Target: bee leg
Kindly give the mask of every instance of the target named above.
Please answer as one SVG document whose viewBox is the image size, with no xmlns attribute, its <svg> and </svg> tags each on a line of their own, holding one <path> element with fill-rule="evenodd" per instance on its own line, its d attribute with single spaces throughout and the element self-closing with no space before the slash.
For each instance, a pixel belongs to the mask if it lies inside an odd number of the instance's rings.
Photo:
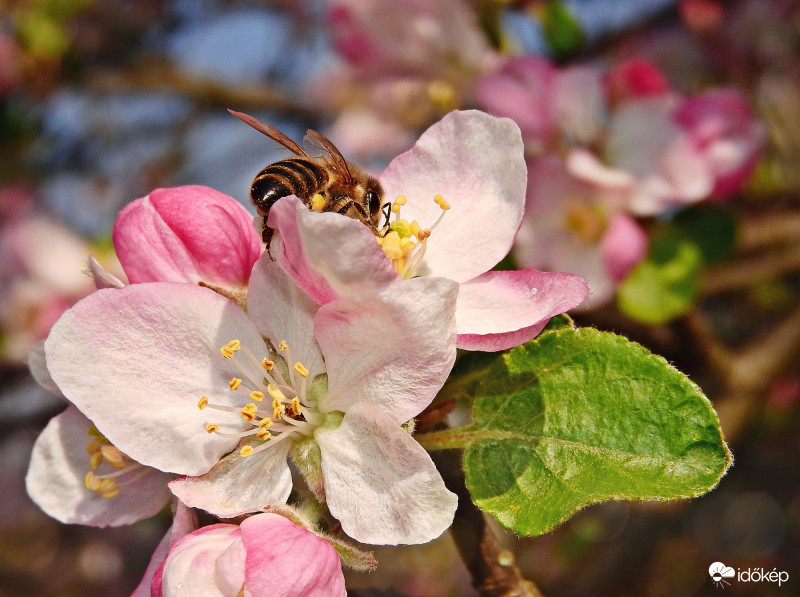
<svg viewBox="0 0 800 597">
<path fill-rule="evenodd" d="M 336 213 L 344 215 L 350 208 L 354 208 L 359 214 L 365 222 L 369 222 L 369 215 L 366 211 L 363 206 L 352 200 L 342 206 Z"/>
<path fill-rule="evenodd" d="M 265 220 L 263 229 L 261 234 L 262 240 L 265 244 L 265 250 L 269 255 L 270 249 L 270 245 L 273 234 L 273 229 L 267 226 Z"/>
<path fill-rule="evenodd" d="M 386 230 L 385 230 L 383 235 L 386 236 L 390 230 L 390 224 L 391 206 L 392 206 L 391 202 L 388 202 L 383 205 L 381 209 L 385 210 L 384 215 L 386 221 L 385 226 Z"/>
</svg>

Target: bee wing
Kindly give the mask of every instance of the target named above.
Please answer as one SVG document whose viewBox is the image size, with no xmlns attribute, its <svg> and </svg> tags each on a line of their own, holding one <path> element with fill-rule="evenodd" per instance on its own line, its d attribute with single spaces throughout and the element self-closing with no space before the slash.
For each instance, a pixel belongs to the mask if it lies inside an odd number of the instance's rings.
<svg viewBox="0 0 800 597">
<path fill-rule="evenodd" d="M 299 145 L 275 128 L 249 115 L 229 109 L 228 110 L 230 113 L 245 123 L 279 143 L 296 155 L 303 157 L 309 157 L 309 154 Z"/>
<path fill-rule="evenodd" d="M 330 158 L 331 165 L 343 178 L 345 182 L 355 182 L 345 159 L 333 143 L 323 135 L 313 130 L 309 129 L 304 139 L 304 141 L 313 146 L 321 148 Z"/>
</svg>

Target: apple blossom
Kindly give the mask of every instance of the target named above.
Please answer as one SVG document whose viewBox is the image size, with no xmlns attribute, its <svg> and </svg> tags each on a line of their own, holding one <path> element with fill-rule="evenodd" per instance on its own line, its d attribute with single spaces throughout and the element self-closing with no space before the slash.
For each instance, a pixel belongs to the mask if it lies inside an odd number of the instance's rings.
<svg viewBox="0 0 800 597">
<path fill-rule="evenodd" d="M 496 351 L 519 345 L 535 336 L 553 316 L 579 305 L 586 297 L 586 283 L 576 275 L 529 270 L 501 272 L 490 270 L 508 253 L 521 222 L 525 199 L 526 171 L 519 129 L 513 122 L 476 111 L 452 112 L 423 134 L 412 149 L 394 159 L 379 178 L 388 198 L 395 198 L 392 209 L 395 215 L 387 235 L 377 239 L 365 226 L 336 214 L 311 212 L 295 197 L 281 199 L 271 208 L 268 224 L 278 232 L 272 245 L 272 255 L 313 300 L 323 305 L 341 296 L 354 296 L 416 277 L 447 278 L 459 283 L 456 316 L 459 348 Z"/>
<path fill-rule="evenodd" d="M 168 503 L 171 495 L 166 485 L 172 476 L 133 461 L 104 438 L 77 408 L 69 406 L 64 412 L 52 418 L 35 443 L 26 479 L 27 493 L 47 514 L 64 523 L 74 523 L 100 527 L 126 525 L 153 516 Z"/>
<path fill-rule="evenodd" d="M 151 597 L 173 597 L 187 595 L 230 597 L 245 595 L 253 597 L 313 597 L 344 596 L 346 592 L 339 556 L 331 544 L 282 516 L 272 513 L 263 513 L 245 519 L 240 525 L 218 524 L 201 528 L 185 536 L 172 545 L 152 581 Z"/>
<path fill-rule="evenodd" d="M 125 272 L 132 283 L 169 281 L 237 288 L 246 286 L 251 269 L 263 250 L 260 239 L 253 226 L 252 217 L 242 205 L 234 199 L 211 188 L 199 186 L 184 186 L 154 190 L 145 197 L 133 201 L 121 211 L 115 223 L 113 237 L 114 245 Z"/>
<path fill-rule="evenodd" d="M 322 307 L 312 302 L 266 254 L 256 265 L 250 280 L 247 315 L 234 303 L 204 287 L 177 283 L 132 284 L 121 289 L 99 289 L 65 314 L 54 327 L 45 345 L 48 367 L 59 389 L 124 453 L 142 464 L 187 476 L 169 485 L 182 502 L 220 516 L 232 516 L 286 501 L 292 486 L 287 457 L 291 448 L 320 456 L 304 473 L 347 533 L 363 543 L 425 543 L 442 533 L 452 520 L 457 498 L 446 489 L 427 452 L 400 426 L 427 407 L 446 379 L 455 358 L 454 308 L 457 285 L 445 279 L 410 280 L 402 291 L 392 286 L 334 301 Z"/>
<path fill-rule="evenodd" d="M 26 478 L 26 487 L 30 498 L 48 514 L 61 522 L 103 527 L 130 524 L 154 515 L 169 501 L 170 495 L 167 485 L 172 476 L 133 461 L 101 435 L 90 421 L 72 404 L 66 410 L 51 420 L 35 442 Z M 31 349 L 29 356 L 29 368 L 36 383 L 64 399 L 48 370 L 42 341 Z"/>
</svg>

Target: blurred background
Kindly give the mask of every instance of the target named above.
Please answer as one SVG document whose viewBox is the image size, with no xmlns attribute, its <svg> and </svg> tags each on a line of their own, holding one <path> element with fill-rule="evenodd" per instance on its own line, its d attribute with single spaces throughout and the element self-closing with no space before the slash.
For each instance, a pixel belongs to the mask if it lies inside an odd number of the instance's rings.
<svg viewBox="0 0 800 597">
<path fill-rule="evenodd" d="M 625 335 L 665 357 L 702 387 L 719 413 L 736 462 L 717 490 L 691 502 L 668 504 L 608 504 L 590 507 L 547 536 L 520 539 L 497 528 L 501 541 L 545 595 L 716 595 L 707 567 L 717 560 L 735 568 L 788 571 L 788 584 L 732 582 L 725 595 L 800 595 L 800 171 L 800 1 L 786 0 L 73 0 L 0 0 L 0 463 L 0 596 L 126 596 L 135 588 L 154 548 L 170 523 L 169 513 L 125 528 L 103 529 L 63 525 L 44 515 L 27 497 L 23 480 L 38 431 L 65 405 L 29 378 L 26 355 L 66 308 L 94 289 L 83 270 L 89 252 L 120 277 L 109 235 L 116 215 L 124 204 L 160 186 L 207 184 L 249 205 L 249 182 L 264 165 L 283 157 L 268 140 L 226 113 L 226 107 L 251 113 L 299 141 L 309 126 L 326 134 L 347 158 L 376 173 L 451 109 L 476 108 L 516 119 L 523 133 L 529 169 L 528 203 L 517 243 L 501 266 L 566 271 L 587 276 L 592 291 L 588 305 L 574 313 L 576 322 Z M 425 596 L 472 595 L 469 576 L 448 534 L 425 547 L 379 548 L 377 572 L 347 575 L 352 594 Z"/>
</svg>

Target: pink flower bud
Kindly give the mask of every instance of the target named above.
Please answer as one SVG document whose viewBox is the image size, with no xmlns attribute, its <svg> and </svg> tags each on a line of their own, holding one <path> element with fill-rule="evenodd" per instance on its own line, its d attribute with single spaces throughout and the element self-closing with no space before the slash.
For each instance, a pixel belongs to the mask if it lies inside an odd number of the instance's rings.
<svg viewBox="0 0 800 597">
<path fill-rule="evenodd" d="M 160 569 L 156 572 L 152 586 L 152 597 L 213 594 L 228 595 L 246 594 L 255 597 L 345 596 L 345 586 L 339 556 L 331 544 L 278 514 L 265 513 L 248 518 L 239 526 L 228 524 L 218 524 L 202 528 L 186 536 L 171 547 Z"/>
<path fill-rule="evenodd" d="M 148 196 L 133 201 L 122 210 L 114 225 L 113 242 L 123 268 L 131 283 L 154 282 L 159 281 L 195 283 L 202 282 L 224 286 L 243 286 L 247 284 L 252 267 L 262 251 L 262 245 L 252 223 L 252 217 L 242 205 L 234 199 L 211 188 L 200 186 L 185 186 L 153 190 Z"/>
<path fill-rule="evenodd" d="M 617 102 L 632 98 L 639 98 L 662 94 L 668 92 L 669 85 L 664 75 L 657 66 L 646 60 L 636 58 L 620 63 L 607 73 L 605 79 L 606 93 L 610 102 Z"/>
</svg>

